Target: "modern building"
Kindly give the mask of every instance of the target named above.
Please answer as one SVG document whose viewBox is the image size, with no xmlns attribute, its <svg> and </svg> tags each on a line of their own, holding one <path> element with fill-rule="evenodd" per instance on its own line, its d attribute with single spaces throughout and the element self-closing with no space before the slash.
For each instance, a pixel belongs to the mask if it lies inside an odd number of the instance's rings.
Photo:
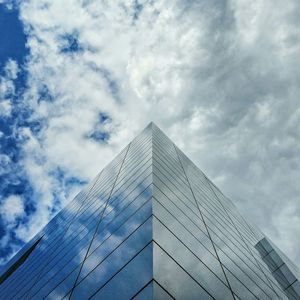
<svg viewBox="0 0 300 300">
<path fill-rule="evenodd" d="M 300 299 L 299 271 L 260 231 L 250 224 L 241 216 L 232 202 L 191 162 L 157 126 L 151 123 L 81 192 L 34 238 L 8 263 L 0 278 L 0 299 L 186 299 L 246 299 Z"/>
</svg>

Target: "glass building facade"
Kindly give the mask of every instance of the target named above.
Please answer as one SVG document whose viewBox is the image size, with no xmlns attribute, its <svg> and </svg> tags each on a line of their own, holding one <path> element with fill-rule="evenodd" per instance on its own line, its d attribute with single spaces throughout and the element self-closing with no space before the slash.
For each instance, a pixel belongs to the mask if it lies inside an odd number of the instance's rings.
<svg viewBox="0 0 300 300">
<path fill-rule="evenodd" d="M 297 267 L 278 260 L 273 264 L 267 256 L 274 252 L 266 242 L 265 236 L 241 216 L 234 205 L 176 146 L 157 126 L 151 123 L 82 191 L 34 238 L 8 263 L 0 278 L 0 299 L 188 299 L 299 299 Z M 282 272 L 276 277 L 277 268 Z M 281 251 L 275 251 L 280 257 Z"/>
</svg>

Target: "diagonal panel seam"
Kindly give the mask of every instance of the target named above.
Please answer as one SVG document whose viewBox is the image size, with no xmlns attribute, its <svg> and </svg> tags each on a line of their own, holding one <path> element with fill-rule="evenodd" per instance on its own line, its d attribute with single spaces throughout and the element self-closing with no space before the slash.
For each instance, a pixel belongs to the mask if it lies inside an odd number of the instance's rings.
<svg viewBox="0 0 300 300">
<path fill-rule="evenodd" d="M 231 292 L 232 296 L 234 300 L 236 299 L 235 295 L 231 287 L 230 283 L 228 279 L 222 263 L 217 252 L 216 248 L 214 244 L 211 236 L 206 223 L 203 215 L 201 211 L 198 203 L 195 196 L 191 185 L 184 168 L 179 155 L 178 152 L 177 147 L 173 144 L 174 147 L 180 164 L 184 174 L 187 181 L 193 197 L 199 212 L 203 223 L 207 232 L 207 234 L 210 240 L 216 256 L 220 264 L 222 271 L 224 275 L 229 288 Z"/>
<path fill-rule="evenodd" d="M 94 184 L 92 186 L 88 191 L 87 195 L 79 206 L 74 216 L 71 220 L 69 225 L 64 233 L 59 240 L 59 241 L 63 240 L 63 239 L 66 235 L 74 221 L 84 205 L 86 201 L 96 185 L 103 172 L 103 170 L 102 170 L 95 180 Z M 44 270 L 50 262 L 52 258 L 52 256 L 50 256 L 46 263 L 38 274 L 35 281 L 34 282 L 29 289 L 25 292 L 24 297 L 26 300 L 28 295 L 29 297 L 31 289 L 35 286 Z M 54 251 L 55 253 L 55 250 Z"/>
<path fill-rule="evenodd" d="M 75 288 L 77 284 L 82 269 L 86 259 L 88 255 L 93 242 L 95 238 L 97 233 L 105 211 L 111 198 L 113 191 L 117 181 L 123 165 L 127 156 L 129 150 L 131 145 L 131 142 L 128 146 L 125 154 L 120 167 L 118 171 L 117 175 L 115 179 L 111 190 L 107 200 L 104 208 L 101 213 L 99 217 L 99 220 L 97 224 L 90 243 L 87 250 L 83 260 L 80 266 L 80 268 L 75 281 L 71 290 L 71 292 L 69 295 L 68 299 L 71 299 Z"/>
<path fill-rule="evenodd" d="M 215 192 L 211 186 L 210 181 L 206 176 L 203 172 L 203 174 L 211 190 L 222 207 L 229 219 L 232 224 L 236 230 L 240 237 L 243 242 L 247 248 L 250 254 L 254 259 L 256 263 L 256 264 L 265 277 L 269 284 L 268 285 L 273 291 L 277 296 L 280 299 L 282 299 L 277 293 L 274 288 L 269 279 L 261 267 L 255 256 L 253 254 L 251 250 L 236 225 L 233 221 L 230 215 L 225 207 Z M 264 291 L 263 292 L 271 299 Z"/>
</svg>

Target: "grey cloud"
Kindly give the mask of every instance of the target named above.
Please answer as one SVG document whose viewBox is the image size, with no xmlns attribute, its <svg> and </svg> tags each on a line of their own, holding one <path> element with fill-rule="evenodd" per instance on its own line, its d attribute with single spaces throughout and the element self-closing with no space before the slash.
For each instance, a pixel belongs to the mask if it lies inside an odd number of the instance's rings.
<svg viewBox="0 0 300 300">
<path fill-rule="evenodd" d="M 300 235 L 299 200 L 300 188 L 298 182 L 300 177 L 299 160 L 299 100 L 300 92 L 297 83 L 300 79 L 298 70 L 299 64 L 298 58 L 300 47 L 287 56 L 290 46 L 285 43 L 287 38 L 283 38 L 284 44 L 277 38 L 276 29 L 259 27 L 256 40 L 245 46 L 238 33 L 238 25 L 233 15 L 239 13 L 228 8 L 216 8 L 223 12 L 207 18 L 208 25 L 199 45 L 205 48 L 206 57 L 196 68 L 192 68 L 190 73 L 191 81 L 188 103 L 192 103 L 192 107 L 182 122 L 183 126 L 188 126 L 194 109 L 201 107 L 204 112 L 214 107 L 216 114 L 209 114 L 203 127 L 190 134 L 185 130 L 179 139 L 185 149 L 211 177 L 216 179 L 223 190 L 235 200 L 242 211 L 254 222 L 259 224 L 296 262 L 300 262 L 299 246 L 293 237 Z M 287 22 L 292 32 L 296 26 L 296 22 L 291 24 L 290 17 L 283 15 L 281 22 Z M 200 14 L 203 12 L 193 10 L 188 16 Z M 286 37 L 291 36 L 287 30 Z M 281 14 L 275 8 L 276 14 Z M 277 16 L 273 21 L 277 23 Z"/>
<path fill-rule="evenodd" d="M 47 118 L 47 126 L 41 130 L 41 139 L 31 134 L 30 145 L 24 148 L 25 156 L 30 163 L 33 149 L 47 160 L 40 177 L 48 180 L 50 171 L 60 165 L 68 173 L 86 180 L 95 174 L 149 121 L 154 120 L 239 207 L 249 220 L 255 223 L 296 262 L 300 261 L 300 242 L 294 238 L 300 235 L 299 200 L 300 189 L 299 142 L 300 123 L 299 86 L 300 78 L 299 5 L 298 1 L 243 1 L 239 0 L 217 1 L 206 0 L 200 1 L 143 1 L 138 8 L 135 1 L 86 2 L 84 6 L 72 0 L 66 9 L 60 1 L 43 2 L 31 0 L 21 5 L 22 19 L 28 30 L 31 54 L 28 60 L 29 84 L 24 100 L 34 111 L 33 118 Z M 109 144 L 105 145 L 82 138 L 95 131 L 95 119 L 103 110 L 111 117 Z M 75 27 L 83 50 L 75 58 L 59 52 L 61 44 L 60 36 L 73 31 Z M 37 103 L 36 88 L 42 80 L 57 96 L 54 102 Z M 28 163 L 32 185 L 36 184 L 34 167 Z M 104 69 L 107 79 L 94 70 Z M 54 187 L 45 185 L 45 191 L 53 192 Z M 40 214 L 48 215 L 43 209 Z"/>
</svg>

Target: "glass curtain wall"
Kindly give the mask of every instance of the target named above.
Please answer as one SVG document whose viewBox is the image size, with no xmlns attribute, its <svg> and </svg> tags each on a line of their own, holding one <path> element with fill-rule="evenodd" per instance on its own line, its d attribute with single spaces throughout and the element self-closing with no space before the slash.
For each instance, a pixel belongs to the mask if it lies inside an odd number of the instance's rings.
<svg viewBox="0 0 300 300">
<path fill-rule="evenodd" d="M 8 263 L 0 277 L 0 299 L 221 299 L 300 299 L 287 297 L 281 286 L 255 246 L 264 236 L 259 230 L 244 220 L 234 205 L 206 176 L 155 124 L 150 123 L 120 154 L 97 175 L 95 179 L 66 206 L 59 214 Z"/>
</svg>

